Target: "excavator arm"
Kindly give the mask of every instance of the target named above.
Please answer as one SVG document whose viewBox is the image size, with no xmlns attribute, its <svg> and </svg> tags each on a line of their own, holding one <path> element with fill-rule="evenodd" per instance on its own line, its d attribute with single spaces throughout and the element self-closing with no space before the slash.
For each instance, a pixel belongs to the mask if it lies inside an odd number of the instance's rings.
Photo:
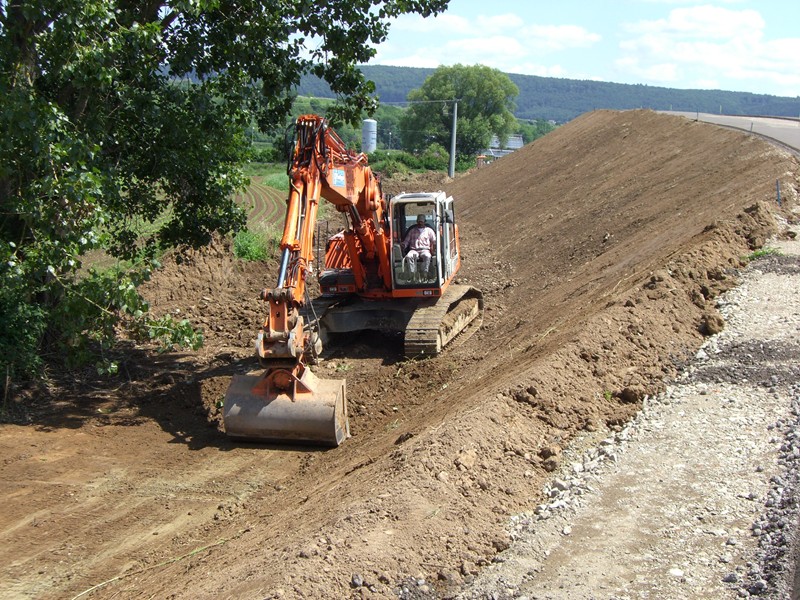
<svg viewBox="0 0 800 600">
<path fill-rule="evenodd" d="M 299 310 L 305 302 L 306 279 L 313 261 L 313 239 L 320 199 L 331 202 L 338 211 L 347 214 L 350 227 L 343 232 L 358 289 L 363 289 L 365 282 L 364 267 L 359 256 L 371 259 L 377 255 L 379 265 L 388 265 L 388 248 L 382 226 L 385 203 L 381 195 L 378 182 L 367 163 L 366 155 L 351 152 L 323 118 L 313 115 L 303 115 L 296 120 L 296 137 L 292 160 L 288 170 L 290 185 L 284 229 L 280 244 L 281 256 L 277 285 L 274 289 L 262 291 L 262 298 L 269 303 L 269 313 L 265 322 L 263 341 L 259 348 L 259 356 L 263 361 L 271 357 L 289 357 L 301 359 L 308 340 L 297 327 L 301 320 Z M 384 268 L 382 273 L 387 289 L 391 286 L 391 272 Z"/>
<path fill-rule="evenodd" d="M 227 393 L 223 415 L 227 435 L 232 437 L 300 441 L 337 445 L 349 434 L 347 418 L 344 380 L 323 380 L 315 377 L 306 366 L 306 353 L 313 352 L 315 341 L 301 314 L 301 309 L 306 301 L 306 282 L 313 260 L 313 237 L 321 198 L 331 202 L 338 211 L 346 214 L 350 225 L 343 233 L 357 289 L 364 289 L 367 276 L 360 256 L 377 259 L 385 285 L 389 288 L 391 284 L 386 236 L 383 231 L 383 213 L 385 206 L 377 180 L 368 165 L 366 156 L 350 151 L 322 117 L 306 115 L 297 118 L 295 146 L 289 167 L 290 187 L 281 245 L 281 257 L 276 287 L 262 291 L 262 299 L 267 302 L 269 309 L 256 343 L 257 354 L 265 372 L 261 376 L 235 375 Z"/>
</svg>

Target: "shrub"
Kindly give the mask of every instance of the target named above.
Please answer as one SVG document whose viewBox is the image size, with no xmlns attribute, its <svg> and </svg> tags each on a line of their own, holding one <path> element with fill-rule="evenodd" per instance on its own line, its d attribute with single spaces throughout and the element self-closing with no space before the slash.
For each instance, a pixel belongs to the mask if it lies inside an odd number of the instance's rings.
<svg viewBox="0 0 800 600">
<path fill-rule="evenodd" d="M 765 247 L 760 249 L 756 250 L 746 257 L 746 261 L 750 262 L 756 260 L 770 256 L 779 256 L 782 254 L 779 249 L 772 247 Z"/>
<path fill-rule="evenodd" d="M 433 143 L 423 152 L 420 158 L 425 169 L 430 170 L 447 170 L 449 166 L 449 153 L 439 144 Z"/>
<path fill-rule="evenodd" d="M 256 147 L 251 152 L 251 161 L 262 163 L 280 163 L 286 160 L 285 152 L 281 149 L 270 146 L 268 147 Z"/>
<path fill-rule="evenodd" d="M 194 329 L 188 321 L 175 322 L 170 316 L 155 318 L 149 312 L 149 305 L 139 293 L 138 286 L 150 278 L 150 269 L 141 266 L 124 269 L 118 266 L 103 270 L 90 269 L 88 275 L 65 288 L 65 296 L 53 312 L 53 321 L 61 326 L 57 342 L 68 351 L 63 352 L 68 367 L 82 366 L 93 361 L 100 374 L 117 374 L 117 363 L 110 358 L 108 353 L 117 343 L 116 331 L 118 327 L 124 328 L 135 340 L 158 342 L 160 352 L 172 350 L 177 346 L 196 350 L 203 345 L 202 331 Z"/>
<path fill-rule="evenodd" d="M 33 377 L 40 372 L 43 362 L 39 352 L 40 343 L 47 326 L 47 313 L 40 305 L 28 302 L 25 290 L 15 285 L 0 286 L 0 336 L 0 375 L 4 380 L 7 375 L 12 379 Z"/>
<path fill-rule="evenodd" d="M 401 174 L 409 173 L 410 169 L 402 162 L 398 158 L 388 157 L 383 160 L 375 163 L 372 167 L 374 172 L 385 177 L 392 177 Z"/>
<path fill-rule="evenodd" d="M 13 380 L 31 380 L 41 375 L 45 356 L 58 357 L 65 368 L 75 368 L 94 363 L 99 374 L 116 375 L 118 368 L 110 353 L 117 343 L 118 328 L 125 329 L 134 339 L 158 342 L 161 350 L 168 350 L 177 345 L 198 349 L 203 343 L 202 333 L 187 322 L 174 323 L 169 317 L 157 319 L 148 314 L 149 307 L 138 291 L 137 286 L 150 277 L 150 269 L 140 266 L 124 269 L 119 266 L 103 270 L 90 269 L 79 277 L 61 278 L 50 271 L 51 282 L 46 291 L 39 292 L 36 302 L 29 301 L 30 288 L 21 285 L 15 286 L 13 280 L 6 278 L 7 285 L 0 286 L 0 369 Z"/>
</svg>

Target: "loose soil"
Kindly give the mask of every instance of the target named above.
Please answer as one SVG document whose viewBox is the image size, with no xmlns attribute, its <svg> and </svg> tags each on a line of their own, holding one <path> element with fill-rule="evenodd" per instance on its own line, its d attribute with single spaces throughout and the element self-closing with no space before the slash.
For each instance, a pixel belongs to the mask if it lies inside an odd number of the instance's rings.
<svg viewBox="0 0 800 600">
<path fill-rule="evenodd" d="M 587 433 L 572 442 L 553 478 L 545 484 L 545 502 L 510 519 L 512 543 L 456 597 L 460 600 L 496 600 L 665 599 L 720 600 L 755 597 L 765 600 L 793 599 L 798 533 L 800 456 L 800 240 L 769 240 L 770 253 L 742 269 L 738 285 L 715 300 L 725 320 L 725 328 L 705 341 L 689 367 L 659 395 L 645 398 L 640 412 L 621 431 Z"/>
<path fill-rule="evenodd" d="M 397 597 L 410 579 L 424 595 L 454 595 L 509 545 L 509 517 L 541 504 L 544 484 L 559 467 L 572 443 L 590 432 L 621 429 L 640 411 L 644 396 L 656 394 L 687 365 L 705 339 L 723 326 L 714 299 L 735 285 L 746 256 L 783 231 L 778 217 L 791 218 L 800 183 L 797 158 L 748 134 L 649 111 L 597 111 L 582 116 L 523 149 L 452 181 L 438 176 L 384 182 L 385 193 L 443 189 L 456 198 L 462 244 L 461 282 L 483 289 L 487 307 L 482 328 L 435 359 L 405 360 L 400 339 L 366 332 L 329 347 L 315 371 L 323 377 L 347 379 L 352 438 L 336 450 L 238 443 L 224 437 L 219 407 L 232 374 L 254 370 L 253 337 L 264 316 L 259 290 L 274 283 L 277 266 L 237 262 L 224 243 L 170 260 L 144 290 L 156 314 L 183 316 L 204 328 L 206 345 L 197 353 L 165 354 L 131 344 L 122 357 L 121 377 L 110 383 L 90 373 L 51 373 L 48 389 L 15 396 L 4 409 L 9 422 L 1 426 L 0 596 L 11 598 L 294 598 Z"/>
</svg>

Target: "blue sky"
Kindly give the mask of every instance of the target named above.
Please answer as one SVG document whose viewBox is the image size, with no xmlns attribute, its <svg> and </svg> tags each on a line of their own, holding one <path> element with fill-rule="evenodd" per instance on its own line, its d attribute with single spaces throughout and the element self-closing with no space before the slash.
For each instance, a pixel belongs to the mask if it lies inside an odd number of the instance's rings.
<svg viewBox="0 0 800 600">
<path fill-rule="evenodd" d="M 690 89 L 718 89 L 800 97 L 800 3 L 796 0 L 715 0 L 704 2 L 678 0 L 451 0 L 446 12 L 434 18 L 423 19 L 415 15 L 401 17 L 393 23 L 388 40 L 378 47 L 378 54 L 369 64 L 435 68 L 441 65 L 480 64 L 511 73 Z"/>
</svg>

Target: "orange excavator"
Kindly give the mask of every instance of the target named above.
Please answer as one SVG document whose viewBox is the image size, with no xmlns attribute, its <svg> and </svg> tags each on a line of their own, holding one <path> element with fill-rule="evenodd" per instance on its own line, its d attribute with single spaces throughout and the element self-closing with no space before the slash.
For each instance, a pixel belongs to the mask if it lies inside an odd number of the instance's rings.
<svg viewBox="0 0 800 600">
<path fill-rule="evenodd" d="M 256 341 L 256 350 L 263 373 L 256 375 L 235 375 L 227 391 L 222 412 L 226 434 L 233 438 L 290 443 L 311 443 L 338 447 L 349 435 L 345 380 L 319 379 L 307 366 L 319 356 L 330 334 L 367 330 L 402 332 L 406 357 L 413 358 L 437 355 L 455 336 L 476 330 L 483 316 L 483 293 L 472 287 L 452 283 L 460 264 L 460 250 L 453 198 L 442 192 L 402 193 L 386 201 L 365 154 L 350 151 L 323 117 L 305 114 L 296 120 L 296 140 L 288 170 L 290 184 L 276 287 L 262 291 L 261 297 L 270 307 Z M 324 267 L 318 274 L 320 296 L 310 300 L 305 281 L 314 269 L 314 236 L 320 199 L 328 200 L 346 219 L 347 227 L 327 240 Z M 409 229 L 423 224 L 433 232 L 429 256 L 404 255 L 403 248 Z"/>
</svg>

